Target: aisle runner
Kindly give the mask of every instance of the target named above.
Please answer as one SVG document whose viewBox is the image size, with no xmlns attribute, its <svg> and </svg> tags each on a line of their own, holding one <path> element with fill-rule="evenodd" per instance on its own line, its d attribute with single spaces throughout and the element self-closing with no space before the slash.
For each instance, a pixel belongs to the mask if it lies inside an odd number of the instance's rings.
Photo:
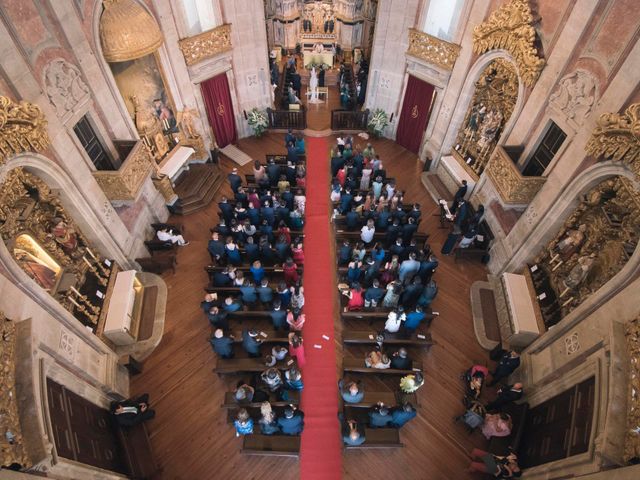
<svg viewBox="0 0 640 480">
<path fill-rule="evenodd" d="M 307 188 L 305 238 L 304 242 L 305 254 L 304 276 L 306 320 L 303 331 L 306 358 L 307 362 L 303 372 L 304 384 L 301 408 L 305 414 L 305 428 L 302 435 L 300 472 L 302 480 L 332 480 L 341 478 L 342 449 L 339 423 L 337 419 L 338 408 L 333 308 L 336 289 L 333 278 L 329 228 L 329 175 L 328 144 L 325 138 L 307 138 Z M 330 340 L 326 340 L 323 335 L 329 336 Z M 321 350 L 313 346 L 320 345 Z"/>
</svg>

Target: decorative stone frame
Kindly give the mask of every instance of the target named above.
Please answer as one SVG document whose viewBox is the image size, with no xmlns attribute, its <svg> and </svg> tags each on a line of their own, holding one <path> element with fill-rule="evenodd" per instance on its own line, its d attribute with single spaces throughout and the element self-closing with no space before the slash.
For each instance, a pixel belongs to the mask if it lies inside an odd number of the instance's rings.
<svg viewBox="0 0 640 480">
<path fill-rule="evenodd" d="M 475 84 L 487 66 L 495 59 L 502 58 L 510 62 L 514 67 L 518 75 L 518 96 L 513 110 L 501 133 L 500 138 L 496 145 L 504 145 L 516 122 L 524 106 L 526 88 L 522 80 L 517 64 L 511 54 L 505 50 L 499 49 L 489 51 L 479 57 L 469 71 L 460 93 L 458 101 L 452 114 L 448 129 L 444 139 L 441 151 L 445 154 L 450 151 L 455 142 L 459 131 L 465 118 L 466 114 L 475 92 Z M 434 171 L 441 159 L 438 159 L 431 168 Z"/>
<path fill-rule="evenodd" d="M 567 186 L 545 214 L 538 217 L 538 222 L 518 248 L 502 270 L 496 274 L 507 272 L 519 272 L 524 266 L 526 262 L 532 260 L 538 253 L 541 245 L 545 245 L 555 236 L 565 221 L 575 209 L 579 202 L 579 197 L 606 179 L 616 176 L 622 176 L 628 179 L 634 184 L 635 188 L 640 190 L 640 181 L 622 162 L 606 161 L 592 166 L 584 171 Z M 596 310 L 601 305 L 620 291 L 635 277 L 640 270 L 640 248 L 636 248 L 632 256 L 624 267 L 602 287 L 588 297 L 584 302 L 565 317 L 552 329 L 543 334 L 528 347 L 527 351 L 534 353 L 542 350 L 559 337 L 567 334 L 570 329 Z"/>
<path fill-rule="evenodd" d="M 128 259 L 126 255 L 113 239 L 108 228 L 100 219 L 118 215 L 107 201 L 102 212 L 95 212 L 86 201 L 72 180 L 60 166 L 41 155 L 31 153 L 15 156 L 0 168 L 0 184 L 5 180 L 6 174 L 15 168 L 21 167 L 45 181 L 52 189 L 59 192 L 61 201 L 69 214 L 74 220 L 83 233 L 103 256 L 114 260 L 125 269 L 135 268 L 136 264 Z M 8 279 L 26 294 L 38 302 L 42 308 L 90 345 L 97 351 L 105 351 L 109 348 L 97 337 L 91 333 L 68 311 L 26 274 L 16 262 L 4 242 L 0 242 L 0 265 Z"/>
</svg>

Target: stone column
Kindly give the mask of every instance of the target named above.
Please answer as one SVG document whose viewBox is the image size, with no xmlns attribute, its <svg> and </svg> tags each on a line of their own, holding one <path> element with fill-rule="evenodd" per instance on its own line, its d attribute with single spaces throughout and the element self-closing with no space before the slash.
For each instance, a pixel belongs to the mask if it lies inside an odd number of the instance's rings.
<svg viewBox="0 0 640 480">
<path fill-rule="evenodd" d="M 397 127 L 397 119 L 400 111 L 406 70 L 406 62 L 404 54 L 408 46 L 408 29 L 414 25 L 418 9 L 418 0 L 381 0 L 378 6 L 377 20 L 374 38 L 365 106 L 372 111 L 378 108 L 385 110 L 389 116 L 394 113 L 394 121 L 386 129 L 385 136 L 394 139 Z"/>
<path fill-rule="evenodd" d="M 242 113 L 256 107 L 263 110 L 271 106 L 271 100 L 268 58 L 268 50 L 266 34 L 263 2 L 259 0 L 222 0 L 223 11 L 225 16 L 225 23 L 231 23 L 232 43 L 233 47 L 232 56 L 232 76 L 233 80 L 232 91 L 239 137 L 251 136 L 252 132 Z"/>
<path fill-rule="evenodd" d="M 482 22 L 488 13 L 491 2 L 474 2 L 463 32 L 460 52 L 450 76 L 439 108 L 432 113 L 430 124 L 435 126 L 422 152 L 421 158 L 431 157 L 433 162 L 430 170 L 435 171 L 442 156 L 449 153 L 455 141 L 458 130 L 461 125 L 474 92 L 462 92 L 469 70 L 477 58 L 473 52 L 472 39 L 473 28 Z"/>
</svg>

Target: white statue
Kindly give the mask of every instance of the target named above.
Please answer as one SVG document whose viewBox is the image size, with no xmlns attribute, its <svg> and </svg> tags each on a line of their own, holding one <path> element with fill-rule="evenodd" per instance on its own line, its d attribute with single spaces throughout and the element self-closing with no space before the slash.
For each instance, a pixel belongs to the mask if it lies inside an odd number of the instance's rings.
<svg viewBox="0 0 640 480">
<path fill-rule="evenodd" d="M 315 67 L 312 67 L 309 86 L 309 89 L 311 93 L 309 103 L 318 103 L 318 79 Z"/>
</svg>

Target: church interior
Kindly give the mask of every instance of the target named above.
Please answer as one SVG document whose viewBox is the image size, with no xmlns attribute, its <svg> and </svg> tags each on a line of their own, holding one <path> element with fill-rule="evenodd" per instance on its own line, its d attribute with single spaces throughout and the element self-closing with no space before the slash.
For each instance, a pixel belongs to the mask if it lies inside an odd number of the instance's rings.
<svg viewBox="0 0 640 480">
<path fill-rule="evenodd" d="M 0 479 L 116 480 L 301 479 L 635 479 L 640 478 L 640 35 L 637 0 L 0 0 L 0 438 Z"/>
</svg>

